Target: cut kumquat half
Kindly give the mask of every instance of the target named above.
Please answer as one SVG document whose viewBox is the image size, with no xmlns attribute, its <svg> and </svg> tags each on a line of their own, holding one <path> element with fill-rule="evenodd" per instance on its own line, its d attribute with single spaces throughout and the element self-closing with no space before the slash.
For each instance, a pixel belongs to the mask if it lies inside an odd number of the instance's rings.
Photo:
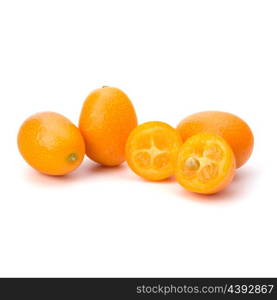
<svg viewBox="0 0 277 300">
<path fill-rule="evenodd" d="M 207 133 L 199 133 L 187 139 L 180 149 L 178 156 L 175 173 L 177 181 L 186 189 L 193 192 L 204 194 L 212 194 L 218 192 L 227 187 L 234 177 L 236 165 L 235 164 L 235 158 L 232 149 L 224 139 L 218 135 Z"/>
<path fill-rule="evenodd" d="M 127 141 L 125 155 L 126 153 L 126 159 L 129 166 L 137 175 L 149 180 L 156 181 L 165 179 L 173 175 L 179 150 L 182 144 L 182 140 L 178 132 L 171 126 L 162 122 L 155 121 L 144 123 L 136 127 L 131 133 Z"/>
</svg>

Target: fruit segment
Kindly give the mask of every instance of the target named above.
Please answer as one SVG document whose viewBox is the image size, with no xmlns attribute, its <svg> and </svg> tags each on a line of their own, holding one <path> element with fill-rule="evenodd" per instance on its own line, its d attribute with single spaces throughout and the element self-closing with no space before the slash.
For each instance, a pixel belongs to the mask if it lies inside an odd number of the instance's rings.
<svg viewBox="0 0 277 300">
<path fill-rule="evenodd" d="M 235 171 L 235 158 L 232 150 L 225 140 L 218 135 L 206 133 L 200 133 L 189 138 L 182 146 L 178 155 L 176 170 L 176 179 L 183 187 L 190 191 L 205 194 L 210 194 L 218 192 L 223 189 L 232 181 Z"/>
<path fill-rule="evenodd" d="M 163 122 L 148 122 L 138 126 L 131 132 L 126 145 L 126 156 L 127 162 L 131 169 L 138 175 L 146 179 L 155 181 L 156 180 L 162 180 L 167 178 L 174 174 L 174 173 L 178 152 L 182 142 L 181 138 L 175 129 Z"/>
</svg>

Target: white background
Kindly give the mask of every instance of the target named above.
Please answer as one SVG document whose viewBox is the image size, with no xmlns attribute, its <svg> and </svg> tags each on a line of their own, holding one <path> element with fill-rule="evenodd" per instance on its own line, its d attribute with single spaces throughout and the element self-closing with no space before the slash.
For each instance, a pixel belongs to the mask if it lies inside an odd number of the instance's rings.
<svg viewBox="0 0 277 300">
<path fill-rule="evenodd" d="M 276 215 L 277 211 L 276 182 L 276 132 L 277 112 L 275 105 L 277 98 L 277 1 L 186 1 L 182 0 L 96 1 L 24 1 L 0 0 L 0 81 L 1 121 L 0 256 L 0 276 L 266 276 L 277 276 Z M 63 178 L 47 177 L 36 172 L 26 165 L 17 150 L 16 137 L 20 124 L 30 115 L 36 112 L 48 110 L 60 112 L 77 124 L 82 102 L 90 91 L 103 85 L 116 86 L 125 91 L 134 103 L 140 122 L 160 120 L 175 126 L 185 115 L 204 110 L 222 110 L 237 114 L 248 122 L 255 134 L 255 150 L 249 162 L 239 170 L 233 184 L 221 194 L 208 197 L 191 194 L 172 180 L 162 183 L 152 183 L 144 181 L 131 172 L 125 164 L 118 168 L 102 168 L 87 159 L 77 171 Z"/>
</svg>

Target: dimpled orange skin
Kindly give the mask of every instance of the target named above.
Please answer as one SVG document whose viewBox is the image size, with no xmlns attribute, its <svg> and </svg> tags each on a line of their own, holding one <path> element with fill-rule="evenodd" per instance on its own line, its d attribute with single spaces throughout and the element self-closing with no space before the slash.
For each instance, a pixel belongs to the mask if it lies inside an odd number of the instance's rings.
<svg viewBox="0 0 277 300">
<path fill-rule="evenodd" d="M 208 132 L 217 134 L 223 137 L 229 144 L 233 150 L 236 158 L 236 164 L 237 168 L 238 168 L 245 164 L 250 157 L 253 150 L 254 142 L 254 137 L 252 132 L 250 128 L 247 123 L 240 118 L 230 113 L 217 111 L 205 111 L 190 115 L 182 120 L 177 127 L 177 129 L 180 133 L 184 142 L 186 139 L 198 133 L 203 132 Z"/>
<path fill-rule="evenodd" d="M 94 91 L 88 96 L 83 105 L 79 121 L 79 127 L 84 137 L 86 145 L 86 153 L 89 158 L 96 162 L 106 166 L 116 166 L 125 161 L 125 144 L 130 133 L 137 125 L 137 117 L 133 106 L 127 95 L 119 89 L 112 87 L 103 87 Z"/>
<path fill-rule="evenodd" d="M 18 134 L 18 147 L 21 154 L 28 164 L 38 171 L 48 175 L 64 175 L 73 171 L 80 165 L 83 160 L 85 152 L 85 143 L 79 129 L 64 116 L 54 112 L 43 112 L 32 115 L 24 122 L 21 127 Z"/>
<path fill-rule="evenodd" d="M 235 162 L 235 157 L 231 148 L 227 142 L 221 137 L 215 134 L 203 133 L 199 133 L 187 139 L 180 149 L 178 156 L 175 173 L 177 181 L 180 184 L 186 189 L 192 192 L 203 194 L 213 194 L 221 191 L 229 185 L 233 179 L 236 167 Z"/>
<path fill-rule="evenodd" d="M 145 179 L 155 181 L 163 180 L 173 175 L 175 168 L 178 152 L 182 144 L 182 140 L 176 129 L 165 123 L 157 121 L 153 121 L 144 123 L 138 126 L 131 132 L 126 145 L 126 158 L 129 166 L 136 174 Z"/>
</svg>

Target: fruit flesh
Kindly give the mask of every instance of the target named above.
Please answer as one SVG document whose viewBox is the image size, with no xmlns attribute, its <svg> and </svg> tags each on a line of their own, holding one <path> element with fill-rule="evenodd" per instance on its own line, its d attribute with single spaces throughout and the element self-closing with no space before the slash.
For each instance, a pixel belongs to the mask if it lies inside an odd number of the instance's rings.
<svg viewBox="0 0 277 300">
<path fill-rule="evenodd" d="M 176 130 L 167 124 L 162 122 L 147 122 L 136 127 L 129 136 L 126 146 L 126 154 L 127 162 L 131 169 L 138 175 L 146 179 L 155 181 L 165 179 L 173 175 L 179 148 L 180 148 L 182 142 L 181 138 Z"/>
<path fill-rule="evenodd" d="M 247 123 L 237 116 L 230 113 L 217 111 L 205 111 L 190 115 L 182 120 L 177 127 L 177 129 L 181 135 L 184 142 L 190 137 L 194 135 L 202 132 L 213 133 L 219 135 L 224 138 L 231 147 L 234 153 L 236 160 L 236 164 L 237 168 L 241 167 L 250 157 L 253 150 L 254 142 L 254 137 L 252 132 L 250 128 Z"/>
<path fill-rule="evenodd" d="M 214 134 L 202 133 L 193 136 L 187 140 L 181 148 L 178 157 L 176 171 L 176 178 L 179 183 L 188 190 L 194 192 L 208 194 L 216 193 L 224 188 L 232 181 L 235 170 L 235 159 L 232 150 L 225 140 Z"/>
<path fill-rule="evenodd" d="M 92 160 L 98 163 L 108 166 L 116 166 L 125 161 L 125 147 L 127 139 L 130 133 L 137 125 L 137 117 L 133 106 L 127 95 L 119 89 L 111 87 L 104 87 L 94 91 L 88 96 L 83 105 L 79 121 L 79 127 L 84 137 L 86 144 L 86 155 Z"/>
<path fill-rule="evenodd" d="M 64 175 L 76 169 L 82 162 L 85 152 L 85 143 L 78 128 L 66 118 L 59 114 L 52 112 L 42 112 L 29 117 L 22 125 L 18 134 L 18 147 L 21 154 L 28 164 L 40 172 L 50 175 Z"/>
</svg>

